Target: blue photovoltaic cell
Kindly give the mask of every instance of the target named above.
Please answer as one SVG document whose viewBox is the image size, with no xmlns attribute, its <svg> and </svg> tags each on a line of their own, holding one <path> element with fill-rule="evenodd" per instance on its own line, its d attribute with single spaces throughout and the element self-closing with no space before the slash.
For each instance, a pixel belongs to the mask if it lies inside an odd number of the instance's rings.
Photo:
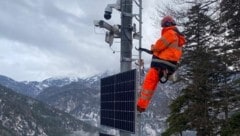
<svg viewBox="0 0 240 136">
<path fill-rule="evenodd" d="M 106 134 L 100 133 L 99 132 L 99 136 L 114 136 L 112 135 Z"/>
<path fill-rule="evenodd" d="M 104 78 L 101 79 L 101 110 L 100 108 L 101 116 L 101 122 L 100 120 L 101 125 L 109 126 L 112 127 L 130 132 L 135 133 L 135 109 L 136 77 L 136 70 L 132 70 L 122 73 L 118 74 Z"/>
</svg>

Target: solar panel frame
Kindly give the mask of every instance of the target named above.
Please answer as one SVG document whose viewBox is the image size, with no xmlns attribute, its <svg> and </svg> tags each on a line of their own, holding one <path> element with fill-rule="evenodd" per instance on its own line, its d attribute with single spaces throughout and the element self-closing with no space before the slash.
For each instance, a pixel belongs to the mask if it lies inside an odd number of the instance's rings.
<svg viewBox="0 0 240 136">
<path fill-rule="evenodd" d="M 101 99 L 100 110 L 100 124 L 106 126 L 114 128 L 131 133 L 135 133 L 136 127 L 136 101 L 137 95 L 136 97 L 137 78 L 137 71 L 136 69 L 128 71 L 107 77 L 101 79 L 101 96 L 100 101 Z"/>
<path fill-rule="evenodd" d="M 113 136 L 113 135 L 101 133 L 99 133 L 99 136 Z"/>
</svg>

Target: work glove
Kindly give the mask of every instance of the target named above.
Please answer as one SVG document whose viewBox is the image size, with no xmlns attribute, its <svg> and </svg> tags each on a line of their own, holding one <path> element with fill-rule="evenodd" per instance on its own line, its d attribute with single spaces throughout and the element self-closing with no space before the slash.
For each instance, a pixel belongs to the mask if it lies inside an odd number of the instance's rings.
<svg viewBox="0 0 240 136">
<path fill-rule="evenodd" d="M 152 44 L 151 46 L 151 50 L 152 52 L 155 48 L 154 49 L 154 44 Z"/>
</svg>

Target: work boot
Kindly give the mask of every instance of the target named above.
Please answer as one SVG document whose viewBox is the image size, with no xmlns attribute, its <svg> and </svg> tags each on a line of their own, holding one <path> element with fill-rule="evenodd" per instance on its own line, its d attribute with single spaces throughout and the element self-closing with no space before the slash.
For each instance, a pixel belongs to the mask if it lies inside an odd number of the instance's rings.
<svg viewBox="0 0 240 136">
<path fill-rule="evenodd" d="M 137 109 L 140 113 L 145 112 L 145 109 L 138 106 L 137 105 Z"/>
</svg>

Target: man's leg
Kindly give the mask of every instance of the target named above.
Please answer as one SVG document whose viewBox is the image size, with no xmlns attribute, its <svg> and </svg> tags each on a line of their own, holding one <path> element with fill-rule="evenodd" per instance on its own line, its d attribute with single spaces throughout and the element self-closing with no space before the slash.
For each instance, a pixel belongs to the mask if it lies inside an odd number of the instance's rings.
<svg viewBox="0 0 240 136">
<path fill-rule="evenodd" d="M 159 73 L 157 69 L 155 68 L 150 68 L 147 74 L 146 75 L 145 79 L 143 83 L 142 87 L 137 103 L 138 110 L 141 112 L 141 111 L 145 111 L 149 104 L 156 89 L 157 85 L 159 81 L 159 76 L 158 72 Z"/>
</svg>

